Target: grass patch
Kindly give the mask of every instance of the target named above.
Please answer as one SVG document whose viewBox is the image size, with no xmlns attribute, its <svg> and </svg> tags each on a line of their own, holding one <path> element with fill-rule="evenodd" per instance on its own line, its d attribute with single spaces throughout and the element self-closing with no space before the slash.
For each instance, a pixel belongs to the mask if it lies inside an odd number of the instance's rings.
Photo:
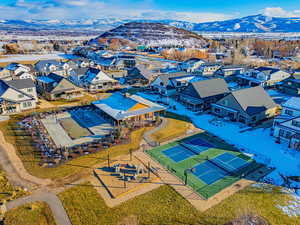
<svg viewBox="0 0 300 225">
<path fill-rule="evenodd" d="M 25 133 L 27 132 L 22 129 L 19 129 L 17 122 L 20 121 L 16 118 L 13 118 L 8 121 L 0 122 L 0 129 L 3 133 L 7 142 L 11 143 L 16 149 L 18 155 L 22 161 L 26 170 L 34 176 L 42 178 L 50 178 L 55 179 L 67 177 L 72 175 L 76 175 L 84 170 L 91 169 L 93 165 L 100 163 L 107 159 L 107 151 L 101 151 L 94 154 L 87 155 L 76 158 L 66 163 L 56 167 L 52 168 L 47 168 L 39 166 L 40 158 L 39 154 L 33 146 L 33 143 L 30 135 Z M 114 146 L 110 148 L 110 156 L 114 157 L 119 155 L 128 154 L 130 149 L 135 150 L 139 148 L 139 145 L 143 135 L 146 130 L 152 128 L 142 128 L 131 133 L 130 140 L 132 141 L 128 144 Z"/>
<path fill-rule="evenodd" d="M 189 117 L 182 115 L 181 115 L 174 113 L 166 111 L 165 117 L 175 119 L 175 120 L 179 120 L 191 123 L 192 122 Z"/>
<path fill-rule="evenodd" d="M 56 223 L 52 215 L 51 209 L 49 207 L 46 203 L 42 202 L 36 202 L 34 203 L 26 204 L 22 206 L 15 209 L 13 209 L 9 211 L 5 214 L 4 225 L 56 225 Z"/>
<path fill-rule="evenodd" d="M 59 196 L 63 203 L 71 220 L 73 225 L 79 225 L 83 224 L 88 225 L 116 225 L 128 218 L 137 218 L 140 225 L 150 225 L 154 224 L 173 225 L 221 225 L 232 220 L 245 211 L 250 211 L 259 215 L 266 219 L 271 225 L 281 225 L 285 224 L 294 225 L 299 224 L 299 218 L 286 216 L 281 210 L 276 207 L 277 204 L 286 204 L 290 197 L 287 195 L 280 193 L 278 189 L 271 187 L 269 192 L 262 189 L 250 187 L 239 192 L 228 198 L 218 205 L 202 213 L 198 211 L 188 202 L 172 188 L 166 185 L 128 201 L 114 208 L 108 208 L 103 200 L 94 188 L 88 183 L 85 184 L 73 187 L 59 194 Z"/>
<path fill-rule="evenodd" d="M 13 200 L 23 196 L 27 194 L 26 193 L 22 188 L 18 187 L 13 187 L 9 182 L 4 172 L 0 170 L 0 203 L 5 203 L 5 202 Z"/>
<path fill-rule="evenodd" d="M 161 143 L 181 136 L 186 134 L 187 130 L 190 128 L 191 124 L 185 121 L 175 119 L 171 118 L 167 118 L 167 123 L 165 127 L 158 131 L 152 134 L 152 138 L 157 142 Z"/>
<path fill-rule="evenodd" d="M 72 104 L 81 105 L 85 105 L 97 100 L 97 98 L 88 94 L 84 93 L 84 96 L 83 96 L 79 98 L 73 99 L 67 100 L 69 99 L 64 99 L 52 101 L 50 101 L 51 104 L 55 106 L 65 105 Z"/>
</svg>

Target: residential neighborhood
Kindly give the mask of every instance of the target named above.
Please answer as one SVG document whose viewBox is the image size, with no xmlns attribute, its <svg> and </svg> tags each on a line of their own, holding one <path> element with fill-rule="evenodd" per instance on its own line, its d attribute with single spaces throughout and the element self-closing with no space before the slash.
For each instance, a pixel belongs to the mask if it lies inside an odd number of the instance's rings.
<svg viewBox="0 0 300 225">
<path fill-rule="evenodd" d="M 0 109 L 0 224 L 7 225 L 232 225 L 300 225 L 300 16 L 298 6 L 286 0 L 286 8 L 272 7 L 277 1 L 240 3 L 224 2 L 160 2 L 156 0 L 144 2 L 134 1 L 105 1 L 91 0 L 77 1 L 32 0 L 18 1 L 13 0 L 0 4 Z"/>
</svg>

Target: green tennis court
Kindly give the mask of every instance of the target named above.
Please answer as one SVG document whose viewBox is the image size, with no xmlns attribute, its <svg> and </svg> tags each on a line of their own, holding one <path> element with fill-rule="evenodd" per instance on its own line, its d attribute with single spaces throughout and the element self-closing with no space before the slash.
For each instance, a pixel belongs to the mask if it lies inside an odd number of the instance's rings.
<svg viewBox="0 0 300 225">
<path fill-rule="evenodd" d="M 147 153 L 154 159 L 183 181 L 187 180 L 187 184 L 197 192 L 201 196 L 206 199 L 212 196 L 241 179 L 241 177 L 255 170 L 258 164 L 249 157 L 239 152 L 217 148 L 205 140 L 203 140 L 203 136 L 198 134 L 191 137 L 149 150 Z"/>
</svg>

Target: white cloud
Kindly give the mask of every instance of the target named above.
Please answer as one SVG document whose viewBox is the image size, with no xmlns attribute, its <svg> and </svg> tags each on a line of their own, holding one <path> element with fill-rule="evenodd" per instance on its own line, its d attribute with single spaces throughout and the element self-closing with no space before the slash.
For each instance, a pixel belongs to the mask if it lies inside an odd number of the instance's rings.
<svg viewBox="0 0 300 225">
<path fill-rule="evenodd" d="M 287 11 L 280 7 L 268 7 L 264 9 L 264 15 L 272 17 L 299 17 L 300 15 L 300 10 Z"/>
<path fill-rule="evenodd" d="M 184 12 L 161 10 L 152 10 L 153 8 L 152 1 L 147 0 L 136 2 L 137 1 L 132 2 L 128 0 L 111 0 L 103 2 L 102 0 L 49 0 L 44 2 L 40 1 L 36 1 L 18 0 L 14 6 L 0 6 L 0 18 L 3 19 L 75 19 L 82 18 L 93 19 L 113 17 L 123 19 L 167 19 L 180 20 L 192 22 L 201 22 L 223 20 L 232 18 L 232 16 L 227 14 L 206 12 Z"/>
</svg>

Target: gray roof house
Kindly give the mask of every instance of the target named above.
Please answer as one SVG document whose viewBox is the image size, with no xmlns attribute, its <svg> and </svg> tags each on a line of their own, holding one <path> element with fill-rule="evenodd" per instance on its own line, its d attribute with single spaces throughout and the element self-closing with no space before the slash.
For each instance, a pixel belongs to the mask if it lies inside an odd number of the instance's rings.
<svg viewBox="0 0 300 225">
<path fill-rule="evenodd" d="M 216 102 L 220 99 L 222 98 L 230 92 L 228 88 L 228 86 L 224 79 L 216 78 L 218 79 L 214 79 L 202 80 L 189 83 L 188 86 L 181 91 L 178 96 L 178 100 L 189 109 L 196 112 L 208 110 L 211 106 L 211 104 Z"/>
<path fill-rule="evenodd" d="M 137 65 L 137 66 L 127 72 L 127 76 L 125 77 L 126 83 L 131 84 L 147 84 L 153 79 L 154 73 L 144 65 Z"/>
<path fill-rule="evenodd" d="M 257 125 L 260 121 L 269 119 L 279 114 L 279 110 L 278 106 L 268 94 L 261 86 L 257 86 L 250 88 L 242 89 L 232 92 L 214 104 L 212 104 L 212 113 L 219 116 L 228 118 L 233 121 L 237 121 L 249 125 Z"/>
<path fill-rule="evenodd" d="M 37 97 L 34 82 L 30 79 L 24 79 L 20 80 L 16 80 L 6 81 L 0 80 L 0 113 L 1 115 L 6 114 L 17 113 L 26 110 L 32 109 L 36 107 Z"/>
</svg>

